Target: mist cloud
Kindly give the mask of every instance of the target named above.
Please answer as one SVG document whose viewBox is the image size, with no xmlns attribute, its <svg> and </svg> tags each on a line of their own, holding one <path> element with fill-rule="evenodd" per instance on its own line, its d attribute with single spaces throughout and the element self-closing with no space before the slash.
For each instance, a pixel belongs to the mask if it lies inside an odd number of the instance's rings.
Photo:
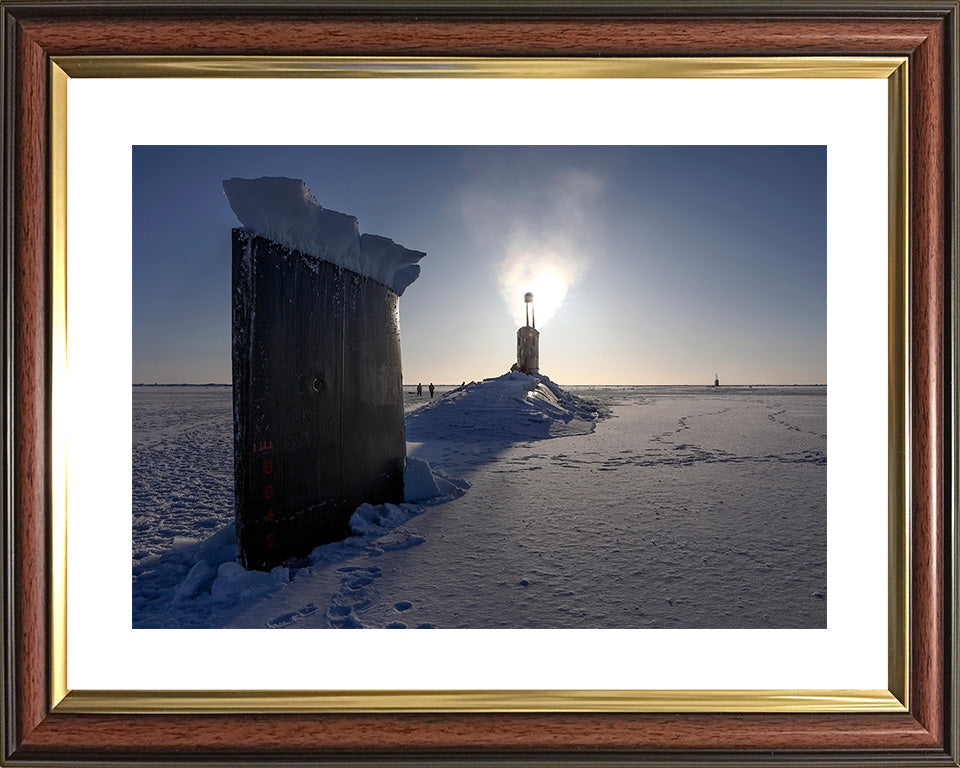
<svg viewBox="0 0 960 768">
<path fill-rule="evenodd" d="M 575 167 L 563 167 L 538 184 L 526 183 L 509 189 L 506 195 L 500 187 L 494 195 L 486 185 L 467 190 L 463 198 L 463 211 L 472 232 L 482 247 L 492 248 L 499 289 L 508 311 L 517 325 L 525 324 L 524 292 L 533 291 L 537 328 L 544 326 L 560 308 L 571 286 L 585 275 L 590 259 L 589 245 L 591 230 L 598 225 L 599 203 L 606 184 L 598 174 Z"/>
</svg>

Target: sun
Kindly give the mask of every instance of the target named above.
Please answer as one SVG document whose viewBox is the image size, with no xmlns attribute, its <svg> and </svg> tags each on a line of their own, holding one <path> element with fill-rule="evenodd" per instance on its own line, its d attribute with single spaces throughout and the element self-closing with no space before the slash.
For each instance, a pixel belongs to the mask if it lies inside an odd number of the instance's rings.
<svg viewBox="0 0 960 768">
<path fill-rule="evenodd" d="M 543 272 L 531 278 L 523 292 L 533 292 L 535 318 L 537 323 L 542 326 L 554 316 L 566 297 L 569 284 L 557 274 L 550 272 Z"/>
<path fill-rule="evenodd" d="M 501 293 L 517 325 L 521 326 L 526 324 L 526 310 L 524 302 L 524 293 L 531 292 L 534 296 L 534 309 L 536 326 L 541 329 L 556 313 L 565 299 L 569 288 L 576 276 L 576 271 L 565 267 L 559 260 L 546 257 L 528 257 L 505 264 L 500 279 Z"/>
</svg>

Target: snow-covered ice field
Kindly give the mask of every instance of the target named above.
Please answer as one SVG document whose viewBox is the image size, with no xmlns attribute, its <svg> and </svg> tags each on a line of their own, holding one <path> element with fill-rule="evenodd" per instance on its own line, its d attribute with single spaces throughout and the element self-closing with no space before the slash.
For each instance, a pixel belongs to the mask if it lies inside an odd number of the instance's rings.
<svg viewBox="0 0 960 768">
<path fill-rule="evenodd" d="M 413 460 L 407 499 L 416 485 L 418 503 L 361 508 L 353 518 L 354 537 L 316 549 L 310 557 L 268 574 L 244 572 L 233 560 L 232 394 L 230 387 L 135 387 L 133 394 L 133 623 L 134 627 L 813 628 L 826 627 L 826 387 L 574 387 L 526 392 L 530 380 L 520 374 L 460 387 L 439 387 L 435 398 L 415 397 L 415 383 L 404 385 L 409 457 L 428 461 L 435 475 Z"/>
</svg>

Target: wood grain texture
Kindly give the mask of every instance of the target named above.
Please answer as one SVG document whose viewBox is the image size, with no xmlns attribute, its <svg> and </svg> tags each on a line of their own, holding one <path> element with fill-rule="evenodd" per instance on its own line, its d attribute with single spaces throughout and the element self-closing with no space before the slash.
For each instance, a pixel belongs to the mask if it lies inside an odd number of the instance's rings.
<svg viewBox="0 0 960 768">
<path fill-rule="evenodd" d="M 311 19 L 154 19 L 148 24 L 134 19 L 24 20 L 24 32 L 52 55 L 138 54 L 178 54 L 369 55 L 613 56 L 658 55 L 810 54 L 842 51 L 849 54 L 878 55 L 912 51 L 930 36 L 937 23 L 928 19 L 892 20 L 863 20 L 851 36 L 849 24 L 834 20 L 703 20 L 694 24 L 686 19 L 577 19 L 508 21 L 465 19 L 384 19 L 375 21 L 336 17 Z"/>
<path fill-rule="evenodd" d="M 943 19 L 926 17 L 741 19 L 559 18 L 509 19 L 312 16 L 300 17 L 137 18 L 132 13 L 94 18 L 45 17 L 31 11 L 20 21 L 18 41 L 17 224 L 16 492 L 17 496 L 17 757 L 27 760 L 116 758 L 132 760 L 186 753 L 193 759 L 268 757 L 353 759 L 385 756 L 476 759 L 628 756 L 656 753 L 731 753 L 744 762 L 764 753 L 835 754 L 848 761 L 879 754 L 950 764 L 944 750 L 945 676 L 943 599 L 944 559 L 943 527 L 944 407 L 943 286 L 946 254 L 944 178 L 948 132 L 944 116 L 947 50 Z M 912 712 L 904 715 L 540 715 L 108 716 L 47 714 L 44 534 L 48 493 L 45 478 L 46 314 L 48 303 L 45 272 L 46 57 L 51 55 L 111 54 L 461 55 L 647 55 L 856 54 L 911 56 L 912 215 L 912 307 L 913 467 Z"/>
<path fill-rule="evenodd" d="M 873 749 L 936 748 L 937 742 L 908 715 L 861 716 L 833 715 L 792 716 L 784 715 L 451 715 L 195 716 L 53 716 L 31 735 L 22 754 L 41 756 L 54 747 L 67 747 L 80 753 L 106 747 L 111 753 L 128 755 L 189 745 L 194 750 L 237 754 L 263 751 L 290 756 L 344 752 L 436 751 L 462 749 L 493 753 L 505 749 L 542 752 L 582 750 L 632 752 L 656 750 L 750 750 L 863 749 L 867 743 Z"/>
<path fill-rule="evenodd" d="M 911 161 L 913 194 L 911 204 L 913 276 L 911 310 L 912 337 L 911 368 L 913 394 L 912 513 L 914 518 L 912 548 L 912 712 L 937 740 L 943 739 L 943 516 L 943 425 L 946 414 L 944 407 L 943 291 L 944 259 L 944 199 L 942 193 L 945 168 L 944 101 L 939 87 L 944 71 L 943 31 L 937 28 L 917 50 L 911 63 L 914 71 L 910 81 L 912 142 Z"/>
<path fill-rule="evenodd" d="M 16 209 L 15 234 L 17 249 L 14 276 L 15 305 L 14 310 L 14 501 L 17 523 L 14 540 L 16 609 L 18 618 L 16 655 L 17 671 L 17 727 L 21 740 L 47 715 L 46 515 L 49 495 L 46 480 L 47 407 L 46 402 L 47 340 L 46 155 L 46 63 L 42 48 L 22 38 L 16 52 L 19 77 L 16 160 Z"/>
</svg>

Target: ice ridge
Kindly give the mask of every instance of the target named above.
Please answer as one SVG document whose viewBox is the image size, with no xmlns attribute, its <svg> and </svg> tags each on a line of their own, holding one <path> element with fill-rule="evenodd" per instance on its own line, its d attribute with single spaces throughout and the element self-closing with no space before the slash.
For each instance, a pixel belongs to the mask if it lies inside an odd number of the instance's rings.
<svg viewBox="0 0 960 768">
<path fill-rule="evenodd" d="M 450 391 L 434 401 L 408 414 L 406 420 L 407 440 L 420 441 L 439 439 L 466 442 L 515 442 L 587 434 L 594 430 L 598 421 L 609 415 L 609 410 L 601 404 L 569 393 L 542 374 L 530 375 L 512 370 L 501 376 L 467 384 Z"/>
</svg>

